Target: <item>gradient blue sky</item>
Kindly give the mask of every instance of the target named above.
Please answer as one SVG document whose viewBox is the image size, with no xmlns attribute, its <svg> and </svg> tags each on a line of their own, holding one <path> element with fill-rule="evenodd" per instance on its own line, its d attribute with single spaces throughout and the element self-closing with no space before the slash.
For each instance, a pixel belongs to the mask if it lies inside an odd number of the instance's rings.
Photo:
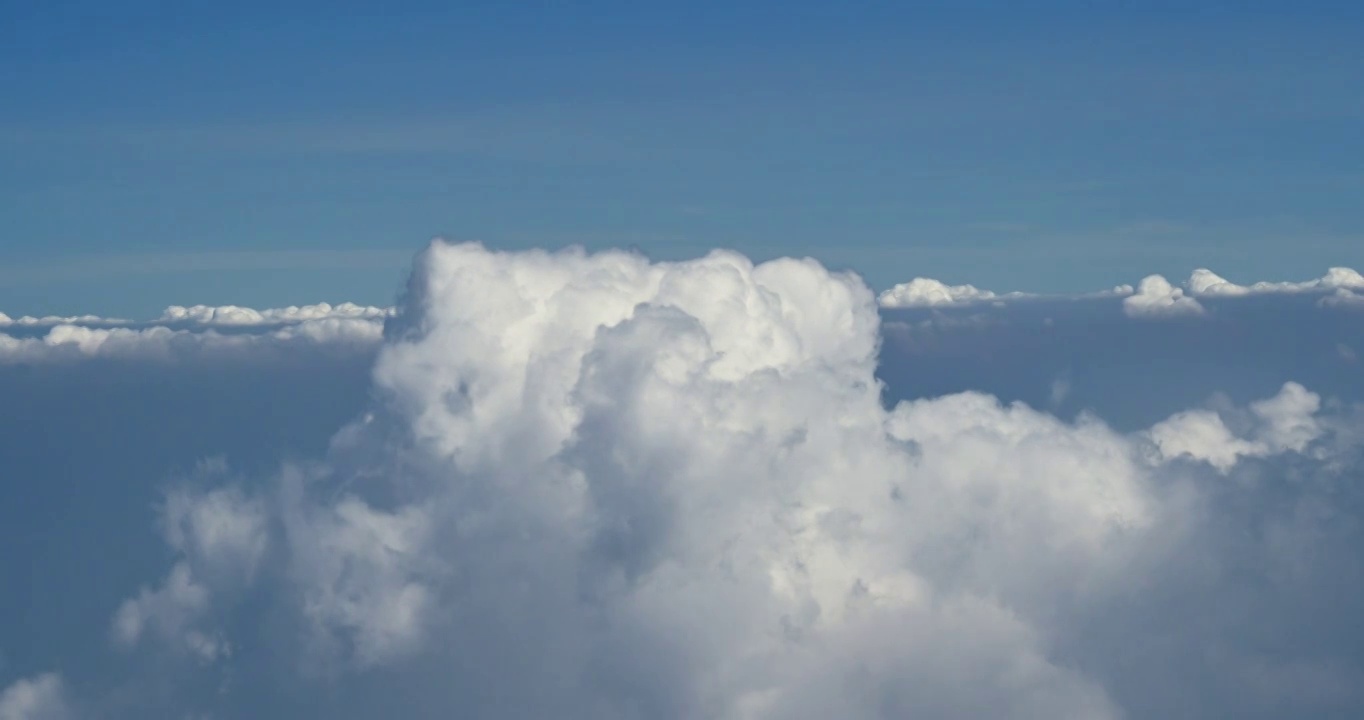
<svg viewBox="0 0 1364 720">
<path fill-rule="evenodd" d="M 401 7 L 347 2 L 0 2 L 0 312 L 148 316 L 173 303 L 274 305 L 321 301 L 390 302 L 411 256 L 431 236 L 481 240 L 494 247 L 634 246 L 663 259 L 726 245 L 759 258 L 804 253 L 860 272 L 878 289 L 920 274 L 1004 290 L 1067 291 L 1099 289 L 1159 271 L 1179 278 L 1201 265 L 1237 280 L 1314 278 L 1329 265 L 1364 265 L 1364 6 L 1358 3 L 1147 2 L 757 3 L 403 3 Z"/>
</svg>

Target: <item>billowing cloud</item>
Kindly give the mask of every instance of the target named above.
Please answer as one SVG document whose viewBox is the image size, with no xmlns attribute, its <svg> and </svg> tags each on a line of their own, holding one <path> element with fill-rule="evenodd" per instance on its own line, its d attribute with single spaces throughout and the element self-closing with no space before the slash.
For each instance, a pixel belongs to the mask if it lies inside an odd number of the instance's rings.
<svg viewBox="0 0 1364 720">
<path fill-rule="evenodd" d="M 884 406 L 876 373 L 879 343 L 876 300 L 855 277 L 830 273 L 811 261 L 752 262 L 728 252 L 685 263 L 658 263 L 625 253 L 492 253 L 478 246 L 436 244 L 423 256 L 373 372 L 379 407 L 344 429 L 322 464 L 290 467 L 249 496 L 234 488 L 177 496 L 169 542 L 181 556 L 160 588 L 129 599 L 128 627 L 165 623 L 180 646 L 213 621 L 230 628 L 250 585 L 264 586 L 293 625 L 301 666 L 362 675 L 380 668 L 422 676 L 425 667 L 459 668 L 438 687 L 444 703 L 470 717 L 524 716 L 781 718 L 938 716 L 1121 717 L 1132 698 L 1113 685 L 1121 663 L 1092 663 L 1063 616 L 1114 613 L 1132 578 L 1182 553 L 1177 529 L 1196 522 L 1197 473 L 1169 460 L 1186 457 L 1232 473 L 1242 459 L 1300 455 L 1325 435 L 1320 398 L 1296 383 L 1242 410 L 1188 411 L 1140 433 L 1120 433 L 1093 416 L 1071 421 L 971 392 Z M 1231 683 L 1231 665 L 1204 669 Z"/>
<path fill-rule="evenodd" d="M 1184 294 L 1183 290 L 1173 286 L 1161 275 L 1150 275 L 1143 279 L 1138 285 L 1135 293 L 1125 298 L 1122 303 L 1124 312 L 1131 317 L 1151 317 L 1200 315 L 1205 311 L 1197 300 Z"/>
<path fill-rule="evenodd" d="M 115 686 L 116 717 L 212 712 L 226 716 L 399 716 L 680 718 L 1079 717 L 1342 715 L 1364 706 L 1364 648 L 1333 626 L 1363 609 L 1364 567 L 1358 557 L 1360 412 L 1331 395 L 1356 388 L 1336 347 L 1359 342 L 1341 324 L 1295 336 L 1326 360 L 1283 367 L 1305 378 L 1252 373 L 1253 395 L 1202 374 L 1192 410 L 1177 372 L 1157 382 L 1149 370 L 1219 329 L 1217 312 L 1196 324 L 1133 322 L 1114 297 L 1094 307 L 1071 302 L 926 308 L 927 323 L 883 325 L 875 296 L 855 275 L 831 272 L 809 259 L 755 263 L 729 251 L 686 262 L 656 263 L 626 252 L 500 253 L 437 241 L 419 259 L 403 303 L 372 342 L 371 404 L 358 404 L 325 450 L 241 472 L 211 461 L 153 498 L 168 559 L 154 563 L 103 612 L 102 627 L 124 660 L 175 686 L 141 693 Z M 318 317 L 244 332 L 160 327 L 155 332 L 252 339 L 240 357 L 305 348 L 274 334 L 316 322 L 378 322 L 376 317 Z M 975 387 L 1019 365 L 1041 401 L 1032 405 Z M 1091 402 L 1098 372 L 1116 369 L 1105 398 L 1168 403 L 1127 418 Z M 1135 296 L 1140 313 L 1198 302 L 1148 278 Z M 936 391 L 934 361 L 962 374 L 960 391 Z M 1038 349 L 1079 349 L 1061 365 Z M 1213 337 L 1248 363 L 1263 357 Z"/>
</svg>

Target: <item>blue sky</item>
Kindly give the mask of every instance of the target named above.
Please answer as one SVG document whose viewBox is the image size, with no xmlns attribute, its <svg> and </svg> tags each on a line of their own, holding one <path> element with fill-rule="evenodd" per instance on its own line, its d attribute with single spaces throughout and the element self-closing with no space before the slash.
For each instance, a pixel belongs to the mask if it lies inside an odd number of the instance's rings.
<svg viewBox="0 0 1364 720">
<path fill-rule="evenodd" d="M 1205 266 L 1238 280 L 1315 278 L 1329 265 L 1363 265 L 1364 97 L 1353 90 L 1364 71 L 1364 11 L 1348 3 L 749 3 L 407 4 L 389 11 L 359 3 L 9 3 L 0 7 L 0 309 L 12 315 L 86 312 L 143 317 L 173 303 L 272 305 L 322 301 L 390 302 L 412 255 L 432 236 L 481 240 L 493 247 L 632 246 L 660 259 L 692 256 L 712 247 L 733 247 L 758 258 L 805 253 L 859 272 L 877 289 L 920 274 L 999 290 L 1082 291 Z"/>
</svg>

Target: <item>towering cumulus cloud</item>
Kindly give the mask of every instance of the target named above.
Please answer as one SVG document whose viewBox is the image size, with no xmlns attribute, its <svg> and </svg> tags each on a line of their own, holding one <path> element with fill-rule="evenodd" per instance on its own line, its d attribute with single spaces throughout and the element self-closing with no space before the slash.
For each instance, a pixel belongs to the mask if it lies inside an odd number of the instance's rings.
<svg viewBox="0 0 1364 720">
<path fill-rule="evenodd" d="M 856 277 L 790 258 L 757 265 L 725 251 L 691 262 L 655 264 L 625 252 L 500 253 L 437 241 L 420 258 L 407 295 L 388 327 L 372 373 L 377 406 L 337 434 L 324 460 L 288 466 L 267 483 L 229 479 L 172 492 L 162 506 L 163 536 L 177 556 L 164 579 L 128 599 L 112 616 L 113 639 L 125 652 L 145 647 L 196 659 L 193 672 L 220 672 L 287 655 L 292 678 L 325 689 L 305 706 L 328 716 L 667 718 L 879 718 L 926 717 L 1114 718 L 1206 709 L 1245 716 L 1270 707 L 1334 712 L 1360 703 L 1358 658 L 1330 638 L 1286 638 L 1263 625 L 1304 606 L 1320 575 L 1292 579 L 1294 552 L 1352 526 L 1312 490 L 1279 507 L 1237 510 L 1279 462 L 1328 496 L 1355 441 L 1343 416 L 1324 416 L 1320 397 L 1296 383 L 1249 407 L 1190 410 L 1141 432 L 1120 433 L 1087 414 L 1072 422 L 975 392 L 885 405 L 876 372 L 881 337 L 875 297 Z M 271 712 L 260 694 L 221 701 L 237 713 Z M 1246 601 L 1247 567 L 1267 572 L 1262 602 Z M 1183 298 L 1143 282 L 1158 306 L 1177 307 Z M 1344 577 L 1336 590 L 1359 590 L 1359 578 Z"/>
</svg>

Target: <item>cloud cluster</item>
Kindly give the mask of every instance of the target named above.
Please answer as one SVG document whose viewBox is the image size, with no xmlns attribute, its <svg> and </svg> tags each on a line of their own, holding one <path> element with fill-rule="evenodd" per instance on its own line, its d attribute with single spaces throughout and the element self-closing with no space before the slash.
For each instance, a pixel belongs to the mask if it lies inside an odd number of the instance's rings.
<svg viewBox="0 0 1364 720">
<path fill-rule="evenodd" d="M 1257 282 L 1247 286 L 1236 284 L 1205 268 L 1196 269 L 1182 287 L 1175 287 L 1162 275 L 1149 275 L 1135 289 L 1129 285 L 1120 285 L 1109 290 L 1077 296 L 1081 299 L 1124 297 L 1123 308 L 1129 317 L 1171 317 L 1201 315 L 1205 310 L 1196 298 L 1230 298 L 1272 294 L 1330 294 L 1322 299 L 1324 305 L 1353 306 L 1364 304 L 1357 291 L 1364 291 L 1364 276 L 1350 268 L 1332 266 L 1322 278 L 1300 282 Z M 950 286 L 931 278 L 916 278 L 909 282 L 898 284 L 882 293 L 877 300 L 882 308 L 894 309 L 959 306 L 1004 301 L 1053 299 L 1057 296 L 1015 292 L 1000 295 L 971 285 Z"/>
<path fill-rule="evenodd" d="M 1355 453 L 1347 417 L 1296 382 L 1249 406 L 1188 410 L 1140 432 L 1119 432 L 1090 414 L 1071 421 L 974 391 L 885 405 L 876 371 L 882 340 L 876 298 L 855 276 L 829 272 L 811 260 L 759 263 L 722 251 L 688 263 L 654 263 L 625 252 L 502 253 L 436 242 L 422 255 L 372 371 L 377 406 L 338 433 L 322 461 L 288 466 L 267 482 L 225 481 L 213 488 L 172 492 L 163 509 L 163 534 L 177 557 L 162 583 L 135 593 L 112 616 L 114 638 L 122 646 L 158 644 L 214 667 L 236 662 L 237 648 L 265 642 L 242 617 L 265 612 L 277 647 L 308 672 L 370 677 L 392 712 L 408 715 L 733 718 L 918 717 L 1117 718 L 1209 708 L 1249 717 L 1265 708 L 1329 713 L 1360 706 L 1358 658 L 1311 635 L 1281 635 L 1268 653 L 1247 632 L 1270 632 L 1279 613 L 1305 607 L 1322 575 L 1281 575 L 1307 547 L 1333 551 L 1350 541 L 1348 504 L 1320 504 L 1339 484 Z M 1190 312 L 1199 304 L 1156 277 L 1123 303 L 1129 313 Z M 1283 463 L 1304 479 L 1295 489 L 1266 484 L 1268 498 L 1293 490 L 1291 503 L 1242 510 L 1268 463 Z M 1249 604 L 1227 566 L 1265 572 L 1264 605 Z M 1226 602 L 1243 603 L 1219 625 L 1185 626 Z M 338 699 L 332 716 L 362 716 L 360 690 Z M 1163 688 L 1173 670 L 1202 680 L 1196 688 Z M 1246 532 L 1266 539 L 1261 547 L 1226 543 Z M 1188 604 L 1154 616 L 1169 597 Z"/>
<path fill-rule="evenodd" d="M 213 322 L 205 322 L 209 329 L 181 329 L 155 324 L 132 327 L 110 327 L 62 322 L 47 329 L 45 334 L 34 336 L 18 336 L 0 333 L 0 363 L 37 363 L 98 357 L 166 360 L 198 355 L 249 354 L 291 345 L 333 346 L 345 348 L 367 349 L 375 346 L 382 337 L 383 321 L 374 317 L 322 316 L 279 323 L 246 324 L 244 331 L 225 333 L 212 329 Z"/>
<path fill-rule="evenodd" d="M 1187 284 L 1191 294 L 1202 296 L 1240 296 L 1256 294 L 1283 293 L 1298 293 L 1343 290 L 1357 290 L 1364 289 L 1364 277 L 1353 269 L 1341 267 L 1331 267 L 1323 277 L 1305 282 L 1256 282 L 1249 286 L 1244 286 L 1233 283 L 1207 269 L 1198 269 L 1193 272 Z"/>
</svg>

